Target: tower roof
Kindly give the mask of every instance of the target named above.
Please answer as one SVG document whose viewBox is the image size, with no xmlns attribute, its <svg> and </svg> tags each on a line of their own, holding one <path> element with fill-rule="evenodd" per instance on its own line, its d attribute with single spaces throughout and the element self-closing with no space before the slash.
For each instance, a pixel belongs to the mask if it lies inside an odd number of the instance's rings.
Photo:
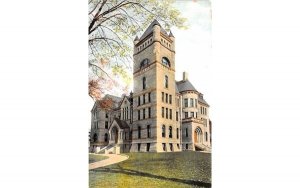
<svg viewBox="0 0 300 188">
<path fill-rule="evenodd" d="M 176 82 L 177 87 L 179 92 L 188 91 L 194 91 L 198 92 L 195 88 L 191 83 L 189 80 L 181 80 L 183 81 Z"/>
<path fill-rule="evenodd" d="M 161 28 L 161 32 L 167 36 L 168 36 L 167 32 L 163 29 L 159 22 L 155 19 L 148 27 L 141 37 L 140 40 L 144 39 L 146 37 L 150 34 L 151 34 L 153 29 L 152 28 L 156 25 L 160 26 Z"/>
</svg>

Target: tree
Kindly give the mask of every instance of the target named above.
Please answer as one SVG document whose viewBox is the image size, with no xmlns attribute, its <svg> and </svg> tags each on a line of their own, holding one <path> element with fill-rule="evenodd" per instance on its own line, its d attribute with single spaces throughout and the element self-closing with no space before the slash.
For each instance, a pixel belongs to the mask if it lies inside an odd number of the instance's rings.
<svg viewBox="0 0 300 188">
<path fill-rule="evenodd" d="M 93 0 L 89 0 L 89 24 L 88 29 L 89 37 L 88 41 L 89 47 L 89 65 L 90 71 L 89 94 L 94 100 L 100 99 L 102 95 L 113 88 L 122 88 L 124 92 L 128 92 L 129 86 L 131 82 L 132 68 L 132 49 L 133 41 L 135 36 L 142 33 L 145 28 L 155 19 L 159 20 L 167 31 L 168 31 L 172 25 L 180 28 L 186 28 L 185 23 L 185 18 L 180 17 L 180 12 L 173 7 L 174 0 Z"/>
</svg>

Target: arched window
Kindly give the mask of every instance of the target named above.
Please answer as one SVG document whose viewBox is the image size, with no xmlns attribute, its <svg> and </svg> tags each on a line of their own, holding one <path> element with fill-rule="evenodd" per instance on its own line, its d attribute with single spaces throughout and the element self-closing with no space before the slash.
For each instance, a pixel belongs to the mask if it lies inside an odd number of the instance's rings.
<svg viewBox="0 0 300 188">
<path fill-rule="evenodd" d="M 201 134 L 202 136 L 202 131 L 198 126 L 195 130 L 195 139 L 194 137 L 195 142 L 200 143 L 202 143 Z"/>
<path fill-rule="evenodd" d="M 169 76 L 165 75 L 165 88 L 168 88 L 168 77 Z"/>
<path fill-rule="evenodd" d="M 149 62 L 149 58 L 148 60 L 147 58 L 143 60 L 140 64 L 140 69 L 144 68 L 144 67 L 148 66 Z"/>
<path fill-rule="evenodd" d="M 147 125 L 147 136 L 149 139 L 151 134 L 150 129 L 150 125 Z"/>
<path fill-rule="evenodd" d="M 168 67 L 170 67 L 170 62 L 168 58 L 167 57 L 163 57 L 162 60 L 162 64 Z"/>
<path fill-rule="evenodd" d="M 143 89 L 146 89 L 146 77 L 143 77 Z"/>
<path fill-rule="evenodd" d="M 104 136 L 105 136 L 105 142 L 108 142 L 108 134 L 106 132 Z"/>
<path fill-rule="evenodd" d="M 165 125 L 163 125 L 162 128 L 162 137 L 165 137 Z"/>
<path fill-rule="evenodd" d="M 172 126 L 169 126 L 169 138 L 172 138 Z"/>
<path fill-rule="evenodd" d="M 93 135 L 93 139 L 95 143 L 98 139 L 98 135 L 96 133 Z"/>
<path fill-rule="evenodd" d="M 138 126 L 138 138 L 141 138 L 141 128 L 142 127 Z"/>
</svg>

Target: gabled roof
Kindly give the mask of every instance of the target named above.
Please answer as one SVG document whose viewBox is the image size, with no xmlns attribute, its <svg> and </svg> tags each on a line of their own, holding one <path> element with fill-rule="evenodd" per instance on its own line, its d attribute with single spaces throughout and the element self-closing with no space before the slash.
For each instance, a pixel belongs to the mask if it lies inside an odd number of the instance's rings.
<svg viewBox="0 0 300 188">
<path fill-rule="evenodd" d="M 103 97 L 106 99 L 106 98 L 110 98 L 115 102 L 119 102 L 123 99 L 120 97 L 115 96 L 113 95 L 107 94 Z"/>
<path fill-rule="evenodd" d="M 122 120 L 121 120 L 118 118 L 113 119 L 115 120 L 121 129 L 129 128 L 129 127 L 126 121 Z"/>
<path fill-rule="evenodd" d="M 95 101 L 94 105 L 91 111 L 92 111 L 97 107 L 98 107 L 100 103 L 102 100 L 111 99 L 113 103 L 112 108 L 116 108 L 119 107 L 119 104 L 122 99 L 123 98 L 115 96 L 113 95 L 107 94 L 100 100 Z"/>
<path fill-rule="evenodd" d="M 155 19 L 148 27 L 141 37 L 140 36 L 140 40 L 144 39 L 146 37 L 150 34 L 151 34 L 153 29 L 154 25 L 157 25 L 161 27 L 161 33 L 166 34 L 164 35 L 168 36 L 167 32 L 166 32 L 157 20 Z"/>
<path fill-rule="evenodd" d="M 176 86 L 177 86 L 179 92 L 188 91 L 194 91 L 198 92 L 195 88 L 191 83 L 189 80 L 181 80 L 183 81 L 176 82 Z"/>
<path fill-rule="evenodd" d="M 123 98 L 121 100 L 119 106 L 120 104 L 120 107 L 126 98 L 129 102 L 131 106 L 133 104 L 133 100 L 132 96 L 128 95 L 130 96 L 123 95 Z"/>
</svg>

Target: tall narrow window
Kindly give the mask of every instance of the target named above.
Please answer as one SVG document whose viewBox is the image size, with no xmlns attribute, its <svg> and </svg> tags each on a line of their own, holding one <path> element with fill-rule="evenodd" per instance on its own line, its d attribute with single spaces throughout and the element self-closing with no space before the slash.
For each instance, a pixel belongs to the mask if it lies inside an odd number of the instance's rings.
<svg viewBox="0 0 300 188">
<path fill-rule="evenodd" d="M 122 119 L 125 119 L 125 112 L 123 107 L 122 110 Z"/>
<path fill-rule="evenodd" d="M 162 92 L 162 102 L 164 102 L 164 92 Z"/>
<path fill-rule="evenodd" d="M 191 117 L 194 118 L 194 112 L 191 112 Z"/>
<path fill-rule="evenodd" d="M 105 137 L 104 141 L 107 142 L 108 142 L 108 135 L 109 134 L 105 133 Z"/>
<path fill-rule="evenodd" d="M 197 107 L 197 99 L 195 99 L 195 107 Z"/>
<path fill-rule="evenodd" d="M 162 107 L 162 118 L 164 118 L 164 107 Z"/>
<path fill-rule="evenodd" d="M 172 104 L 172 95 L 169 95 L 169 103 Z"/>
<path fill-rule="evenodd" d="M 168 108 L 166 108 L 166 117 L 168 120 Z"/>
<path fill-rule="evenodd" d="M 151 107 L 149 107 L 148 110 L 148 118 L 151 118 Z"/>
<path fill-rule="evenodd" d="M 188 98 L 185 98 L 184 101 L 185 107 L 188 107 Z"/>
<path fill-rule="evenodd" d="M 108 121 L 105 121 L 105 129 L 108 129 Z"/>
<path fill-rule="evenodd" d="M 143 104 L 147 103 L 145 101 L 145 93 L 143 96 Z"/>
<path fill-rule="evenodd" d="M 177 128 L 176 131 L 176 136 L 178 140 L 179 138 L 179 128 Z"/>
<path fill-rule="evenodd" d="M 141 136 L 141 128 L 142 127 L 138 126 L 138 137 L 140 140 Z"/>
<path fill-rule="evenodd" d="M 192 98 L 190 98 L 190 107 L 194 107 L 194 99 Z"/>
<path fill-rule="evenodd" d="M 169 126 L 169 138 L 172 138 L 172 128 L 173 127 Z"/>
<path fill-rule="evenodd" d="M 168 103 L 168 94 L 166 92 L 166 101 L 164 102 Z"/>
<path fill-rule="evenodd" d="M 186 137 L 188 137 L 188 128 L 186 128 Z"/>
<path fill-rule="evenodd" d="M 146 77 L 143 77 L 143 89 L 146 89 Z"/>
<path fill-rule="evenodd" d="M 185 118 L 188 118 L 188 112 L 185 112 Z"/>
<path fill-rule="evenodd" d="M 140 110 L 138 110 L 138 120 L 140 120 Z"/>
<path fill-rule="evenodd" d="M 205 132 L 205 137 L 206 143 L 208 140 L 208 134 L 209 133 Z"/>
<path fill-rule="evenodd" d="M 108 113 L 107 114 L 106 112 L 105 117 L 108 118 Z"/>
<path fill-rule="evenodd" d="M 176 112 L 176 121 L 178 121 L 178 112 Z"/>
<path fill-rule="evenodd" d="M 151 134 L 150 129 L 150 125 L 147 125 L 147 136 L 149 139 L 151 135 L 149 134 Z"/>
<path fill-rule="evenodd" d="M 169 119 L 172 119 L 172 109 L 169 109 L 170 113 L 169 114 Z"/>
<path fill-rule="evenodd" d="M 150 104 L 151 100 L 151 93 L 148 93 L 148 101 Z"/>
<path fill-rule="evenodd" d="M 138 96 L 138 106 L 140 106 L 140 96 Z"/>
<path fill-rule="evenodd" d="M 162 128 L 162 137 L 165 137 L 165 125 L 163 125 Z"/>
<path fill-rule="evenodd" d="M 143 119 L 145 119 L 145 109 L 143 109 Z"/>
<path fill-rule="evenodd" d="M 169 76 L 165 75 L 165 88 L 168 88 L 168 77 Z"/>
</svg>

